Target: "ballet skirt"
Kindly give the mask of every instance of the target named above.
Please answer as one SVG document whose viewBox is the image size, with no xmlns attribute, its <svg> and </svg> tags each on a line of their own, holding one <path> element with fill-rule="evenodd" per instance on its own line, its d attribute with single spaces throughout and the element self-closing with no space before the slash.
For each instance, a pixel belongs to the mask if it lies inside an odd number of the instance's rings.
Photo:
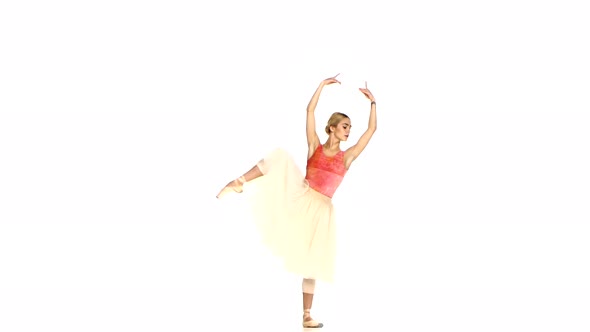
<svg viewBox="0 0 590 332">
<path fill-rule="evenodd" d="M 346 174 L 343 150 L 334 156 L 325 156 L 321 143 L 307 162 L 305 176 L 300 170 L 289 153 L 282 149 L 275 149 L 256 164 L 264 175 L 247 183 L 247 189 L 254 220 L 264 243 L 276 256 L 280 257 L 286 270 L 303 277 L 332 282 L 334 277 L 336 253 L 336 228 L 334 208 L 332 202 L 332 197 Z"/>
</svg>

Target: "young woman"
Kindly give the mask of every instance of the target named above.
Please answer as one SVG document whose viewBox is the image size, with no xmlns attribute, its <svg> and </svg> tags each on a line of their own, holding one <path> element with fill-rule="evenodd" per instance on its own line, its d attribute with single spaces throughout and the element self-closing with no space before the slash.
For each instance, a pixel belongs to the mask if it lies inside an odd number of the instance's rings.
<svg viewBox="0 0 590 332">
<path fill-rule="evenodd" d="M 315 109 L 323 88 L 334 83 L 340 84 L 336 76 L 321 81 L 307 107 L 306 131 L 308 148 L 306 172 L 304 177 L 293 160 L 283 149 L 276 149 L 240 177 L 228 183 L 218 194 L 218 199 L 230 192 L 242 192 L 244 183 L 248 183 L 248 191 L 250 195 L 255 220 L 261 232 L 264 241 L 272 251 L 282 259 L 287 270 L 303 277 L 302 287 L 303 295 L 303 326 L 307 328 L 322 328 L 323 324 L 313 320 L 310 314 L 315 288 L 315 280 L 331 281 L 333 280 L 335 255 L 335 218 L 331 199 L 353 161 L 358 157 L 365 148 L 376 130 L 376 100 L 366 86 L 358 89 L 370 100 L 370 111 L 368 127 L 356 144 L 344 151 L 340 150 L 340 142 L 347 141 L 351 128 L 351 120 L 347 115 L 337 112 L 332 114 L 325 128 L 328 138 L 322 145 L 316 132 Z"/>
</svg>

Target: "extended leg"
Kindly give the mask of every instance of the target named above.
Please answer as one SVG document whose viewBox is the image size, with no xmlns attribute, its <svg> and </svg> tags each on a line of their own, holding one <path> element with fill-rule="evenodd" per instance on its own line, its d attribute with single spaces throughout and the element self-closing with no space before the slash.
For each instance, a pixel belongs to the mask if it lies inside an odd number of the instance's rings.
<svg viewBox="0 0 590 332">
<path fill-rule="evenodd" d="M 242 193 L 242 187 L 244 183 L 250 181 L 263 175 L 262 171 L 260 169 L 259 164 L 257 164 L 248 171 L 238 178 L 229 182 L 216 196 L 218 199 L 222 197 L 229 192 L 235 192 Z"/>
</svg>

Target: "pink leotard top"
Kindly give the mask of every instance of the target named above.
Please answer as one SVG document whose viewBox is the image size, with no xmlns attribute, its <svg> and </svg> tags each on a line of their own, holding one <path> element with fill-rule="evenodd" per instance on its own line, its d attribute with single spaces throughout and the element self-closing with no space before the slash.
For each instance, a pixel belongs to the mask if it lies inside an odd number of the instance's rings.
<svg viewBox="0 0 590 332">
<path fill-rule="evenodd" d="M 344 164 L 344 152 L 342 151 L 338 152 L 335 156 L 329 157 L 324 154 L 322 144 L 320 144 L 311 157 L 307 160 L 306 174 L 305 178 L 308 182 L 310 187 L 319 192 L 331 198 L 342 181 L 347 171 Z"/>
</svg>

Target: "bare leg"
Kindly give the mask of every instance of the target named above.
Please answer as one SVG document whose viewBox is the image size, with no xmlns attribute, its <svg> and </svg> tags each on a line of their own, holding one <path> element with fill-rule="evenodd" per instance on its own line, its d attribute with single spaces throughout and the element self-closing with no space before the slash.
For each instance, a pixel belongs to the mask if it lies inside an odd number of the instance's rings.
<svg viewBox="0 0 590 332">
<path fill-rule="evenodd" d="M 263 174 L 258 166 L 259 165 L 255 165 L 247 172 L 238 178 L 229 182 L 215 197 L 220 198 L 229 192 L 235 192 L 242 193 L 242 187 L 244 183 L 250 181 L 263 175 Z"/>
<path fill-rule="evenodd" d="M 303 293 L 303 306 L 304 312 L 311 309 L 313 302 L 313 296 L 314 294 L 307 293 Z"/>
<path fill-rule="evenodd" d="M 245 179 L 245 182 L 247 182 L 264 175 L 261 171 L 257 164 L 255 165 L 247 172 L 242 175 Z"/>
<path fill-rule="evenodd" d="M 303 291 L 303 308 L 304 312 L 303 319 L 303 326 L 309 328 L 320 328 L 324 325 L 313 320 L 310 314 L 311 309 L 312 305 L 315 288 L 315 279 L 303 279 L 302 287 Z"/>
</svg>

